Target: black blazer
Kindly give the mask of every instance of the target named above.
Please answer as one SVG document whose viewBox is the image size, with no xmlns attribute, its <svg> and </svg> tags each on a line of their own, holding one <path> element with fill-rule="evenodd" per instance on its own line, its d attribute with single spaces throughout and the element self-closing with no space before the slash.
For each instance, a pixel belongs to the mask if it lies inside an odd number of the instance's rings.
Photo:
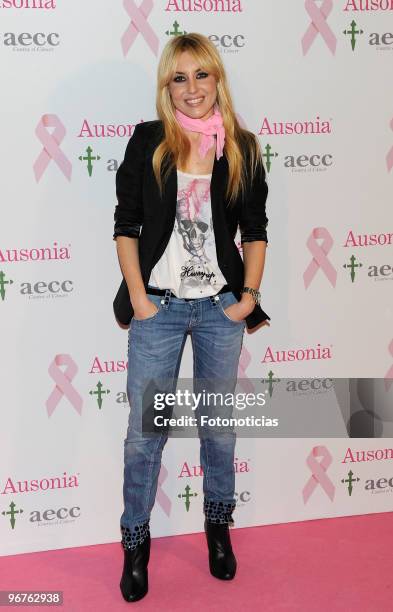
<svg viewBox="0 0 393 612">
<path fill-rule="evenodd" d="M 146 290 L 151 271 L 163 254 L 169 241 L 175 221 L 177 197 L 177 170 L 173 168 L 164 186 L 162 200 L 152 166 L 152 157 L 155 149 L 163 138 L 163 123 L 157 120 L 137 124 L 126 148 L 124 160 L 119 167 L 116 176 L 116 191 L 118 203 L 114 213 L 114 240 L 118 236 L 138 237 L 139 257 L 142 277 Z M 241 236 L 241 242 L 260 240 L 268 241 L 266 232 L 267 220 L 265 207 L 268 191 L 263 165 L 248 188 L 245 198 L 240 198 L 228 208 L 225 193 L 228 177 L 228 163 L 225 154 L 218 161 L 215 156 L 211 182 L 211 198 L 212 216 L 218 264 L 232 291 L 239 301 L 244 281 L 244 263 L 234 240 L 239 225 Z M 125 325 L 129 324 L 134 313 L 130 299 L 126 282 L 124 276 L 113 304 L 115 315 L 119 322 Z M 254 328 L 263 321 L 270 318 L 257 304 L 254 309 L 246 318 L 246 325 L 248 329 Z"/>
</svg>

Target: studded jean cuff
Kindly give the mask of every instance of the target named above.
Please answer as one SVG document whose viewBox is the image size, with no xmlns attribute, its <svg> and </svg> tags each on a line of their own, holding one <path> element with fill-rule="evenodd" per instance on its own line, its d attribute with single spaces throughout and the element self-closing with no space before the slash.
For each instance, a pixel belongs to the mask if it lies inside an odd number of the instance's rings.
<svg viewBox="0 0 393 612">
<path fill-rule="evenodd" d="M 232 513 L 236 506 L 236 501 L 227 503 L 224 502 L 210 501 L 204 498 L 203 508 L 207 521 L 217 524 L 233 524 Z"/>
<path fill-rule="evenodd" d="M 121 529 L 122 537 L 121 543 L 124 549 L 129 550 L 133 550 L 142 543 L 147 538 L 150 533 L 149 525 L 149 521 L 145 521 L 147 522 L 135 526 L 131 529 L 127 527 L 121 525 Z"/>
</svg>

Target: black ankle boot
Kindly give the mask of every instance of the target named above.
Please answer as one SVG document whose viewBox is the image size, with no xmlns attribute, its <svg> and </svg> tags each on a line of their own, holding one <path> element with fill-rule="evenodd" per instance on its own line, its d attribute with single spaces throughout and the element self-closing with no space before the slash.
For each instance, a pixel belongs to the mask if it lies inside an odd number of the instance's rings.
<svg viewBox="0 0 393 612">
<path fill-rule="evenodd" d="M 144 597 L 148 591 L 148 570 L 147 568 L 150 556 L 150 534 L 148 534 L 144 541 L 135 548 L 131 550 L 123 547 L 124 551 L 124 564 L 122 577 L 120 583 L 120 589 L 124 599 L 128 602 L 138 601 Z"/>
<path fill-rule="evenodd" d="M 216 524 L 205 519 L 205 530 L 209 552 L 209 565 L 210 571 L 213 576 L 222 580 L 230 580 L 234 578 L 236 572 L 237 564 L 232 548 L 230 538 L 228 524 Z"/>
</svg>

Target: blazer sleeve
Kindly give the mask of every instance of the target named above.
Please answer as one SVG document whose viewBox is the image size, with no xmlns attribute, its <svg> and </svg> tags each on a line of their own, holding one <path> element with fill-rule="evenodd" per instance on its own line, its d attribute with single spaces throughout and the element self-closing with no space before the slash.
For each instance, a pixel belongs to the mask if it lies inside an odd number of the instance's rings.
<svg viewBox="0 0 393 612">
<path fill-rule="evenodd" d="M 144 144 L 143 131 L 140 124 L 136 124 L 134 131 L 127 145 L 123 162 L 120 165 L 116 174 L 116 194 L 118 203 L 115 208 L 114 217 L 114 228 L 113 239 L 115 240 L 117 236 L 125 236 L 138 239 L 143 220 L 142 190 L 143 182 L 144 152 Z"/>
<path fill-rule="evenodd" d="M 268 194 L 268 186 L 266 180 L 266 175 L 263 163 L 261 161 L 258 165 L 253 179 L 248 189 L 246 189 L 246 195 L 242 198 L 239 219 L 239 226 L 241 237 L 241 243 L 259 240 L 264 241 L 268 244 L 268 240 L 266 228 L 268 224 L 268 219 L 266 215 L 266 202 Z"/>
</svg>

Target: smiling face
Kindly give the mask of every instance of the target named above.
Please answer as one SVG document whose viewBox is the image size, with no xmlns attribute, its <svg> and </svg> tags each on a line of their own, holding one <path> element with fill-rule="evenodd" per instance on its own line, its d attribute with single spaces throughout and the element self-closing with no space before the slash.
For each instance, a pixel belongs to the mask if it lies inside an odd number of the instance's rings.
<svg viewBox="0 0 393 612">
<path fill-rule="evenodd" d="M 190 118 L 199 119 L 208 119 L 213 113 L 213 109 L 217 96 L 216 78 L 204 70 L 198 64 L 190 52 L 184 50 L 180 55 L 177 64 L 175 73 L 168 86 L 170 95 L 175 108 L 179 110 Z"/>
</svg>

